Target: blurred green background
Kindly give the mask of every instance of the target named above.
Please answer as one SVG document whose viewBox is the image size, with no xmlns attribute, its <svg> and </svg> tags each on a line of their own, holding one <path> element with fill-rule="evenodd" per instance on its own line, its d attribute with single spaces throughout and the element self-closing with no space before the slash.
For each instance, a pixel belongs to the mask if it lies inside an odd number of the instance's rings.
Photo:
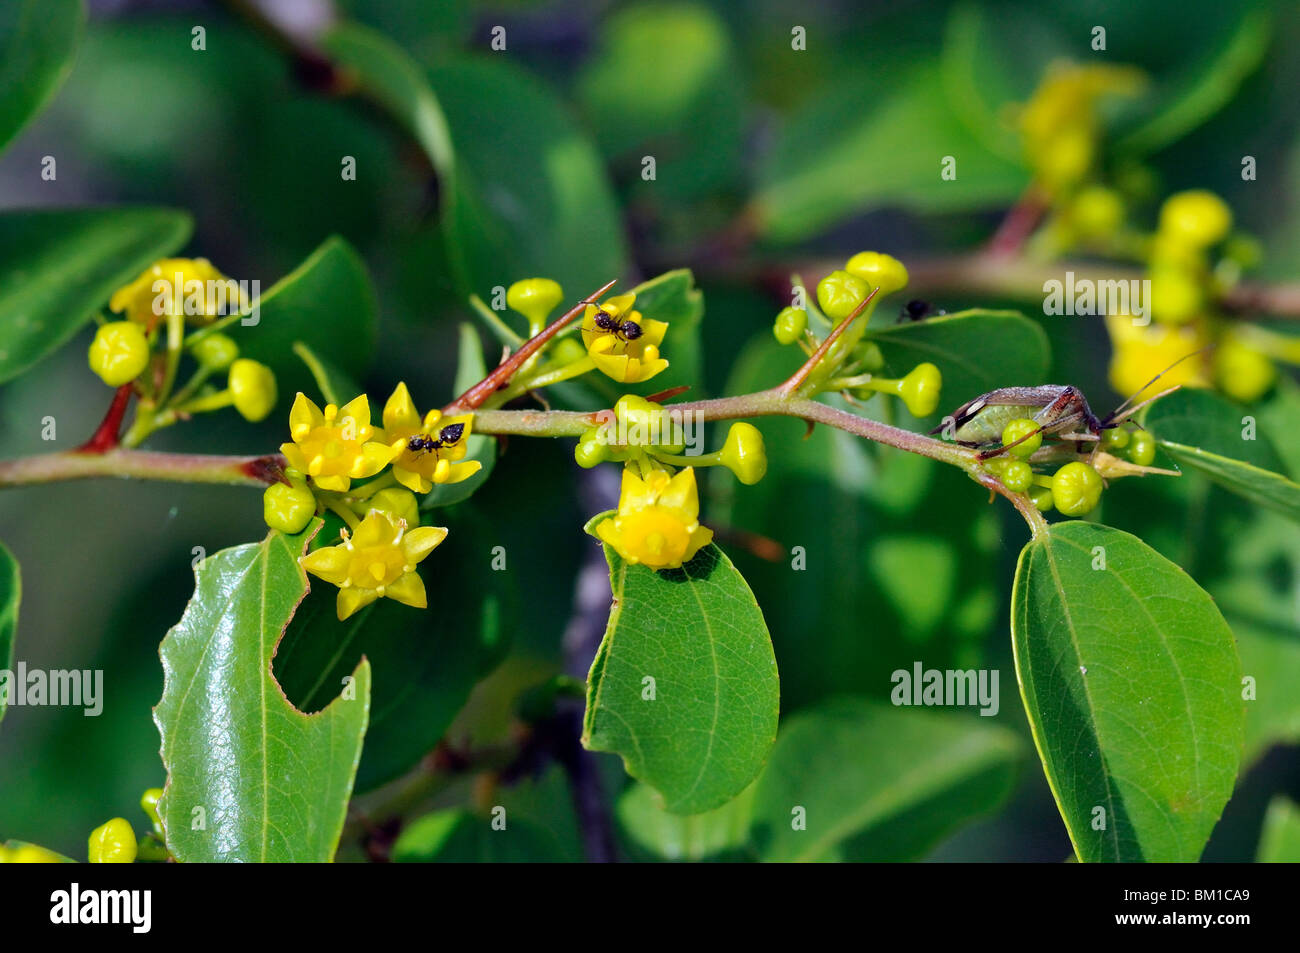
<svg viewBox="0 0 1300 953">
<path fill-rule="evenodd" d="M 1117 136 L 1208 83 L 1180 134 L 1146 158 L 1157 197 L 1178 188 L 1207 187 L 1227 198 L 1243 227 L 1265 243 L 1264 274 L 1295 279 L 1300 253 L 1299 7 L 1217 0 L 959 4 L 742 1 L 643 3 L 368 0 L 273 5 L 315 29 L 337 14 L 382 31 L 427 71 L 456 142 L 458 205 L 480 224 L 450 233 L 438 223 L 446 204 L 422 151 L 373 108 L 306 89 L 266 38 L 220 3 L 96 1 L 71 75 L 54 102 L 0 160 L 0 202 L 7 207 L 137 203 L 189 209 L 196 222 L 186 253 L 208 257 L 229 276 L 275 282 L 335 233 L 359 250 L 378 288 L 379 350 L 364 384 L 375 402 L 405 379 L 421 409 L 447 400 L 455 368 L 457 323 L 472 319 L 463 297 L 538 274 L 556 277 L 573 297 L 617 276 L 633 283 L 674 267 L 692 267 L 706 304 L 698 396 L 773 383 L 792 358 L 777 351 L 768 330 L 783 297 L 772 276 L 869 247 L 908 259 L 970 249 L 986 238 L 1027 181 L 999 108 L 1026 98 L 1053 58 L 1087 59 L 1091 27 L 1106 26 L 1109 62 L 1139 64 L 1153 77 L 1150 95 L 1114 120 Z M 821 431 L 806 445 L 798 422 L 764 425 L 774 463 L 768 482 L 752 489 L 713 479 L 705 516 L 754 589 L 776 641 L 785 715 L 840 694 L 887 698 L 894 668 L 996 666 L 1003 673 L 1000 723 L 1029 738 L 1011 667 L 1007 620 L 1010 584 L 1024 529 L 1006 506 L 991 506 L 957 473 Z M 140 791 L 164 781 L 150 709 L 162 691 L 156 645 L 190 597 L 195 546 L 210 552 L 263 535 L 259 497 L 253 491 L 102 481 L 0 493 L 0 535 L 24 568 L 24 591 L 16 655 L 31 667 L 105 669 L 105 713 L 12 707 L 0 730 L 0 833 L 83 857 L 88 830 L 115 814 L 135 818 Z M 580 527 L 608 489 L 579 476 L 568 441 L 510 441 L 492 482 L 472 501 L 483 547 L 506 545 L 517 618 L 508 659 L 477 691 L 449 736 L 455 741 L 502 739 L 519 691 L 566 667 L 563 642 L 582 565 L 594 548 Z M 1110 492 L 1101 519 L 1147 538 L 1219 598 L 1240 639 L 1255 638 L 1253 659 L 1300 678 L 1300 556 L 1295 533 L 1191 477 Z M 0 389 L 0 456 L 42 452 L 41 418 L 55 417 L 60 449 L 83 441 L 110 397 L 84 363 L 89 330 L 38 369 Z M 1300 795 L 1300 702 L 1282 699 L 1252 727 L 1252 761 L 1205 858 L 1253 859 L 1264 806 L 1277 791 Z M 945 860 L 1062 860 L 1071 849 L 1038 765 L 1029 748 L 1015 792 L 999 811 L 944 841 L 929 857 Z M 1054 352 L 1053 382 L 1078 384 L 1109 410 L 1104 329 L 1088 319 L 1044 319 Z M 220 413 L 156 436 L 158 449 L 266 453 L 284 440 L 280 413 L 257 427 Z M 1260 415 L 1294 471 L 1300 461 L 1294 385 L 1287 381 Z M 809 550 L 811 571 L 797 575 L 750 552 L 749 533 Z M 572 829 L 566 800 L 548 793 L 519 795 L 556 830 Z M 935 303 L 947 308 L 1025 306 L 1023 302 L 951 295 Z M 935 171 L 945 153 L 958 154 L 960 189 L 946 191 Z M 1243 155 L 1257 157 L 1259 180 L 1240 179 Z M 624 783 L 615 758 L 602 757 L 612 789 Z M 807 28 L 807 51 L 791 52 L 793 26 Z M 57 181 L 38 177 L 45 155 L 57 157 Z M 340 178 L 340 157 L 356 157 L 356 181 Z M 206 28 L 206 51 L 190 49 L 194 26 Z M 505 27 L 506 51 L 489 49 L 496 26 Z M 641 178 L 645 155 L 656 157 L 655 181 Z"/>
</svg>

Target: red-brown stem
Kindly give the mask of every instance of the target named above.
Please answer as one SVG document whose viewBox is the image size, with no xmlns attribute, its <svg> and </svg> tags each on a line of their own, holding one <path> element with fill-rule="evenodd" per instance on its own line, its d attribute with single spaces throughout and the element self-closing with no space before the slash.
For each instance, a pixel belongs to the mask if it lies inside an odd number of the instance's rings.
<svg viewBox="0 0 1300 953">
<path fill-rule="evenodd" d="M 96 430 L 86 442 L 77 448 L 77 452 L 88 453 L 103 453 L 117 446 L 122 423 L 134 386 L 129 383 L 119 386 L 105 416 Z"/>
<path fill-rule="evenodd" d="M 505 360 L 481 381 L 471 387 L 444 409 L 444 414 L 453 415 L 477 409 L 496 391 L 507 384 L 522 365 L 589 305 L 594 303 L 618 282 L 616 278 L 589 295 L 542 331 L 525 342 L 515 353 Z"/>
<path fill-rule="evenodd" d="M 875 286 L 864 298 L 854 310 L 841 321 L 827 336 L 818 348 L 790 378 L 775 389 L 777 393 L 787 396 L 792 395 L 803 383 L 815 367 L 825 356 L 838 338 L 863 311 L 879 291 L 879 286 Z"/>
<path fill-rule="evenodd" d="M 1013 256 L 1020 251 L 1048 209 L 1048 203 L 1042 191 L 1035 183 L 1031 183 L 1009 211 L 990 240 L 989 249 L 991 254 L 1003 256 Z"/>
</svg>

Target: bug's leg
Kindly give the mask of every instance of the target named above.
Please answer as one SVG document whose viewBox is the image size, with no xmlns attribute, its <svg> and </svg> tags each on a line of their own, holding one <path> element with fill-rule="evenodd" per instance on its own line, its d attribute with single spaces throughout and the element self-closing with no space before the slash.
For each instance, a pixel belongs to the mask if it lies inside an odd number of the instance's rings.
<svg viewBox="0 0 1300 953">
<path fill-rule="evenodd" d="M 1108 421 L 1108 425 L 1114 426 L 1125 422 L 1140 410 L 1153 402 L 1180 389 L 1182 385 L 1175 385 L 1139 403 L 1132 407 L 1122 411 L 1119 415 Z"/>
</svg>

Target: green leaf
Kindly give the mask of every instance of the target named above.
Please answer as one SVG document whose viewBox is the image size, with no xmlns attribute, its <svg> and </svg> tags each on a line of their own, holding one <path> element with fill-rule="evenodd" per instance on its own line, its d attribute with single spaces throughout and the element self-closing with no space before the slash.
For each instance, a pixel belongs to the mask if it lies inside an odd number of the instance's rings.
<svg viewBox="0 0 1300 953">
<path fill-rule="evenodd" d="M 1134 536 L 1106 526 L 1074 521 L 1056 524 L 1025 547 L 1020 556 L 1013 590 L 1012 634 L 1021 691 L 1039 754 L 1079 859 L 1086 861 L 1196 861 L 1230 796 L 1242 756 L 1245 710 L 1242 698 L 1242 671 L 1231 631 L 1211 598 L 1182 570 Z"/>
<path fill-rule="evenodd" d="M 994 311 L 974 309 L 923 321 L 869 330 L 866 336 L 880 347 L 886 363 L 882 373 L 889 377 L 902 377 L 923 361 L 934 363 L 943 374 L 941 414 L 981 394 L 1002 386 L 1044 384 L 1050 362 L 1050 351 L 1045 333 L 1037 323 L 1014 311 Z"/>
<path fill-rule="evenodd" d="M 497 442 L 495 438 L 471 432 L 467 443 L 465 461 L 478 460 L 483 467 L 468 479 L 457 483 L 436 485 L 421 501 L 421 510 L 451 505 L 468 499 L 488 480 L 495 466 L 497 451 Z M 481 341 L 473 326 L 462 322 L 459 332 L 459 346 L 457 370 L 454 382 L 454 392 L 459 395 L 487 376 Z"/>
<path fill-rule="evenodd" d="M 583 744 L 591 750 L 619 753 L 629 774 L 659 791 L 668 812 L 691 815 L 715 808 L 739 794 L 757 775 L 776 736 L 779 701 L 778 674 L 767 628 L 752 592 L 724 552 L 709 544 L 682 568 L 656 571 L 642 565 L 630 565 L 606 544 L 613 599 L 608 625 L 589 674 Z M 602 513 L 586 526 L 589 533 L 607 515 Z"/>
<path fill-rule="evenodd" d="M 417 64 L 395 43 L 379 32 L 355 23 L 341 23 L 330 30 L 321 40 L 322 50 L 331 56 L 339 66 L 353 73 L 362 90 L 380 103 L 403 123 L 423 149 L 445 186 L 453 171 L 453 152 L 446 120 L 436 97 Z"/>
<path fill-rule="evenodd" d="M 304 342 L 298 341 L 292 345 L 292 350 L 306 365 L 314 380 L 324 402 L 342 406 L 362 392 L 360 387 L 346 374 L 331 362 L 321 359 Z"/>
<path fill-rule="evenodd" d="M 392 860 L 396 862 L 419 863 L 491 863 L 562 862 L 569 859 L 549 830 L 533 822 L 504 815 L 505 829 L 495 829 L 492 817 L 481 817 L 463 809 L 451 809 L 432 813 L 419 818 L 403 831 L 393 847 Z"/>
<path fill-rule="evenodd" d="M 343 695 L 318 714 L 307 715 L 292 706 L 271 674 L 271 663 L 284 630 L 309 587 L 297 559 L 321 523 L 315 519 L 306 533 L 291 538 L 273 530 L 260 542 L 229 548 L 205 559 L 196 570 L 196 591 L 179 623 L 166 635 L 159 650 L 165 674 L 164 692 L 153 714 L 162 737 L 162 757 L 169 776 L 159 808 L 169 849 L 182 862 L 237 861 L 330 861 L 337 847 L 366 730 L 371 695 L 369 662 L 362 659 Z"/>
<path fill-rule="evenodd" d="M 598 52 L 588 60 L 578 78 L 577 95 L 605 153 L 634 175 L 634 188 L 669 196 L 695 196 L 725 186 L 743 167 L 740 154 L 745 128 L 745 108 L 741 76 L 727 24 L 706 6 L 690 3 L 641 3 L 612 12 L 604 24 Z M 655 179 L 648 183 L 639 178 L 644 155 L 656 157 Z M 655 82 L 644 81 L 653 74 Z"/>
<path fill-rule="evenodd" d="M 1251 9 L 1246 11 L 1234 30 L 1225 36 L 1220 47 L 1209 52 L 1203 59 L 1188 66 L 1183 73 L 1164 84 L 1165 89 L 1157 92 L 1157 105 L 1149 118 L 1117 141 L 1116 150 L 1144 156 L 1177 141 L 1204 123 L 1233 99 L 1243 83 L 1263 62 L 1269 48 L 1273 32 L 1272 18 L 1266 10 Z"/>
<path fill-rule="evenodd" d="M 53 96 L 70 72 L 77 43 L 83 27 L 85 14 L 80 0 L 18 0 L 0 7 L 0 149 L 4 148 Z"/>
<path fill-rule="evenodd" d="M 106 303 L 114 290 L 135 278 L 154 261 L 180 248 L 191 234 L 191 219 L 184 212 L 150 208 L 11 211 L 0 215 L 0 383 L 18 376 L 66 343 Z"/>
<path fill-rule="evenodd" d="M 234 327 L 242 355 L 265 363 L 276 372 L 281 404 L 291 402 L 296 392 L 309 390 L 315 381 L 293 351 L 295 343 L 304 343 L 316 357 L 351 378 L 365 378 L 376 348 L 378 303 L 366 266 L 356 251 L 342 237 L 334 236 L 322 243 L 299 267 L 276 283 L 260 297 L 258 323 Z"/>
<path fill-rule="evenodd" d="M 462 291 L 486 295 L 493 287 L 529 277 L 544 276 L 558 280 L 573 301 L 627 272 L 626 242 L 614 197 L 598 154 L 553 93 L 535 77 L 496 57 L 490 58 L 454 58 L 432 70 L 430 79 L 450 125 L 456 157 L 455 183 L 442 222 L 449 260 Z"/>
<path fill-rule="evenodd" d="M 889 205 L 924 212 L 956 212 L 997 206 L 1015 199 L 1028 183 L 1028 174 L 1015 163 L 990 152 L 962 123 L 948 103 L 938 64 L 930 62 L 875 77 L 868 83 L 838 82 L 791 120 L 760 165 L 755 209 L 762 234 L 773 242 L 788 244 L 804 240 L 850 217 Z M 941 179 L 941 163 L 948 155 L 956 159 L 956 178 Z"/>
<path fill-rule="evenodd" d="M 290 702 L 306 713 L 325 708 L 361 660 L 368 660 L 374 680 L 365 747 L 357 774 L 356 789 L 365 792 L 402 775 L 438 744 L 476 685 L 504 657 L 515 611 L 512 593 L 500 574 L 489 571 L 490 556 L 481 541 L 490 537 L 491 527 L 474 514 L 460 509 L 447 522 L 451 532 L 429 560 L 437 568 L 424 570 L 431 608 L 420 610 L 383 598 L 340 623 L 335 608 L 337 588 L 318 583 L 296 613 L 275 656 L 274 673 Z"/>
<path fill-rule="evenodd" d="M 661 799 L 649 785 L 636 783 L 623 793 L 616 806 L 616 815 L 622 830 L 635 852 L 649 859 L 672 861 L 692 861 L 748 859 L 748 839 L 755 786 L 751 785 L 735 798 L 715 809 L 699 814 L 684 816 L 669 813 L 662 807 Z"/>
<path fill-rule="evenodd" d="M 1183 389 L 1160 400 L 1148 409 L 1143 422 L 1155 435 L 1161 448 L 1180 465 L 1198 471 L 1220 486 L 1257 504 L 1296 519 L 1300 519 L 1300 486 L 1282 474 L 1284 463 L 1264 433 L 1258 431 L 1254 415 L 1205 390 Z"/>
<path fill-rule="evenodd" d="M 981 718 L 919 709 L 911 710 L 862 699 L 839 698 L 788 719 L 757 788 L 754 807 L 754 837 L 763 861 L 917 860 L 957 827 L 996 808 L 1011 792 L 1024 749 L 1016 735 Z"/>
<path fill-rule="evenodd" d="M 1280 794 L 1272 800 L 1267 811 L 1259 846 L 1257 860 L 1263 863 L 1300 863 L 1300 806 Z"/>
<path fill-rule="evenodd" d="M 0 543 L 0 670 L 13 672 L 13 654 L 21 596 L 21 575 L 18 562 L 4 545 Z M 7 707 L 8 695 L 7 691 L 0 691 L 0 720 L 3 719 Z"/>
</svg>

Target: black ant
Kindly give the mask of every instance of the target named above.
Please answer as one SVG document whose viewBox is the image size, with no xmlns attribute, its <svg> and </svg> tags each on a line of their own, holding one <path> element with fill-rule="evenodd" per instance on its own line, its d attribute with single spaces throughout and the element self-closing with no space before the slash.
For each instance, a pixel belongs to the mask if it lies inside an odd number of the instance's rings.
<svg viewBox="0 0 1300 953">
<path fill-rule="evenodd" d="M 458 443 L 464 434 L 465 424 L 461 423 L 455 423 L 442 428 L 437 438 L 422 434 L 418 434 L 410 437 L 407 443 L 407 449 L 414 453 L 428 452 L 451 447 Z"/>
<path fill-rule="evenodd" d="M 634 321 L 628 320 L 621 323 L 614 317 L 603 311 L 599 311 L 593 319 L 596 327 L 608 333 L 612 333 L 624 340 L 629 342 L 637 340 L 644 333 L 642 327 Z"/>
<path fill-rule="evenodd" d="M 921 299 L 914 299 L 907 302 L 900 310 L 897 324 L 906 321 L 920 321 L 927 317 L 945 315 L 946 311 L 941 308 L 935 308 L 931 303 Z"/>
</svg>

